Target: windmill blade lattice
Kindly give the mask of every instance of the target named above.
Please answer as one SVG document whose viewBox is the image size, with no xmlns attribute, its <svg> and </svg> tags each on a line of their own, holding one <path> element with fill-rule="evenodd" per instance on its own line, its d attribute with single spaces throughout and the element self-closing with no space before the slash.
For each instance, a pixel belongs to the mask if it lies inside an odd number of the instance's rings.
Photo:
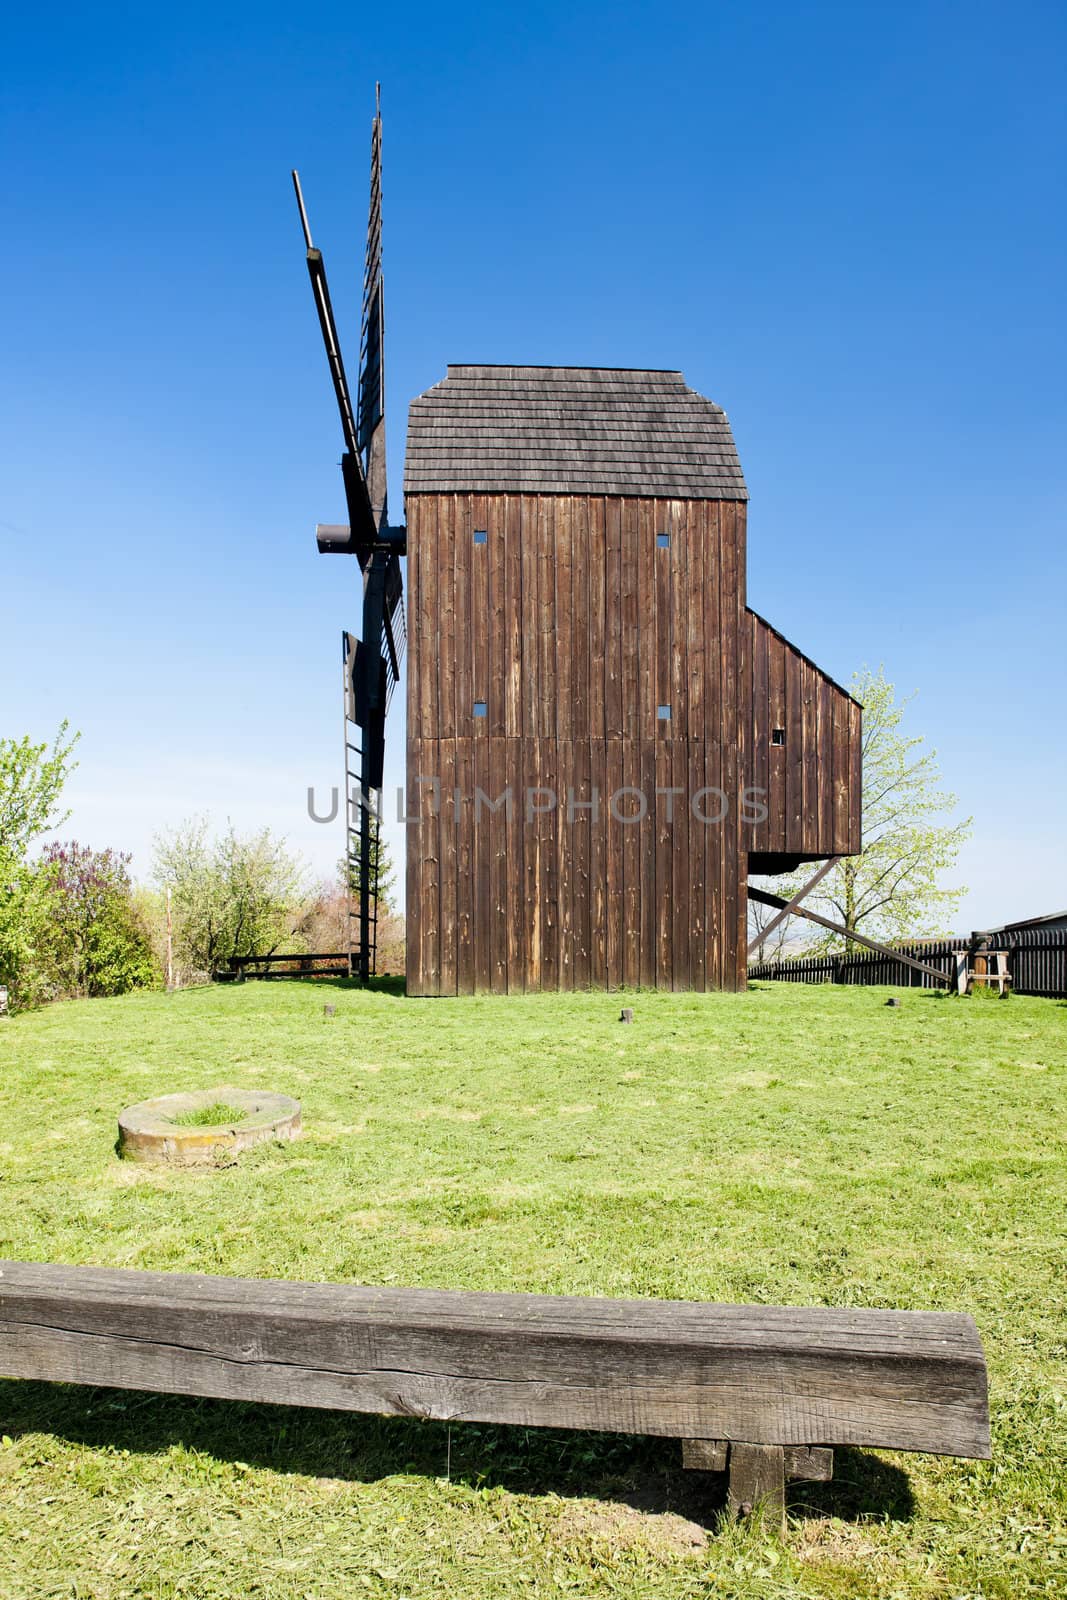
<svg viewBox="0 0 1067 1600">
<path fill-rule="evenodd" d="M 293 178 L 307 252 L 307 263 L 345 444 L 341 465 L 349 524 L 317 526 L 319 552 L 356 555 L 363 577 L 361 637 L 345 632 L 342 639 L 344 713 L 346 866 L 349 971 L 365 979 L 374 974 L 376 953 L 378 828 L 384 771 L 386 714 L 401 673 L 405 642 L 401 557 L 405 552 L 405 529 L 388 526 L 385 421 L 384 302 L 382 263 L 381 155 L 382 141 L 379 89 L 372 128 L 369 214 L 361 309 L 360 364 L 356 406 L 352 403 L 321 251 L 314 247 L 298 173 Z M 353 724 L 359 731 L 358 741 L 349 734 Z"/>
</svg>

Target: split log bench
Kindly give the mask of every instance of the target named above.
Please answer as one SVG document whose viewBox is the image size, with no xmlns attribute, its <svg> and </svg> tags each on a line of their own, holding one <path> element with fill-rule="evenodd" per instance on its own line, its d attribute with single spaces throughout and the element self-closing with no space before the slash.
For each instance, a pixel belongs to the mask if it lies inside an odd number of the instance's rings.
<svg viewBox="0 0 1067 1600">
<path fill-rule="evenodd" d="M 803 1309 L 317 1284 L 0 1262 L 0 1376 L 434 1419 L 660 1435 L 682 1439 L 684 1466 L 729 1472 L 729 1507 L 741 1513 L 761 1503 L 782 1513 L 785 1477 L 829 1478 L 834 1444 L 985 1458 L 991 1454 L 985 1360 L 974 1321 L 961 1314 L 822 1308 Z"/>
</svg>

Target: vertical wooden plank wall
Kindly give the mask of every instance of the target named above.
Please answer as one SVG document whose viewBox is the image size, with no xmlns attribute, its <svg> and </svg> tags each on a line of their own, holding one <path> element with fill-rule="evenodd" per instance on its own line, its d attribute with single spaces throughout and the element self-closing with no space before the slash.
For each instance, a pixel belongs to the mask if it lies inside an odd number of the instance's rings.
<svg viewBox="0 0 1067 1600">
<path fill-rule="evenodd" d="M 749 852 L 797 855 L 812 859 L 858 853 L 861 848 L 862 773 L 861 768 L 862 710 L 857 702 L 757 614 L 748 610 L 745 631 L 750 664 L 751 703 L 745 754 L 747 783 L 765 794 L 766 821 L 744 827 L 745 846 Z M 781 732 L 783 743 L 774 743 L 775 729 Z"/>
<path fill-rule="evenodd" d="M 642 983 L 675 989 L 742 988 L 745 976 L 745 863 L 740 812 L 745 732 L 750 715 L 743 502 L 658 500 L 619 497 L 454 494 L 407 497 L 409 642 L 408 695 L 408 806 L 420 820 L 407 828 L 408 987 L 411 994 L 501 992 Z M 708 789 L 726 791 L 726 816 L 714 822 L 723 805 Z"/>
</svg>

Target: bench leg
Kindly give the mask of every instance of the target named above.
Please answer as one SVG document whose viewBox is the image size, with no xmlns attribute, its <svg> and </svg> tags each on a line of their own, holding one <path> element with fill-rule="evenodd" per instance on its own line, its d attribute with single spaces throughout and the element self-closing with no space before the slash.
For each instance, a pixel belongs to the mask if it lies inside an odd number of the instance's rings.
<svg viewBox="0 0 1067 1600">
<path fill-rule="evenodd" d="M 710 1471 L 729 1471 L 728 1490 L 728 1507 L 731 1517 L 747 1516 L 760 1504 L 771 1515 L 779 1515 L 784 1530 L 785 1480 L 829 1481 L 833 1475 L 833 1452 L 831 1448 L 807 1446 L 773 1446 L 699 1438 L 682 1440 L 682 1463 L 684 1469 Z"/>
<path fill-rule="evenodd" d="M 733 1442 L 729 1449 L 728 1510 L 732 1517 L 747 1517 L 759 1509 L 779 1524 L 784 1532 L 785 1516 L 785 1452 L 783 1446 Z"/>
</svg>

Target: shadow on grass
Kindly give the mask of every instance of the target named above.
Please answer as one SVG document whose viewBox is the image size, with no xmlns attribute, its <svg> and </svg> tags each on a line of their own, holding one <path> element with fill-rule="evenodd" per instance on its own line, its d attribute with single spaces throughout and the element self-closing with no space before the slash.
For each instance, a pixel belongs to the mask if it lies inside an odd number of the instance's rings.
<svg viewBox="0 0 1067 1600">
<path fill-rule="evenodd" d="M 806 1519 L 833 1517 L 849 1522 L 869 1520 L 909 1521 L 916 1512 L 916 1504 L 909 1477 L 905 1471 L 875 1455 L 854 1448 L 840 1447 L 834 1449 L 834 1476 L 829 1482 L 792 1482 L 787 1485 L 787 1503 L 792 1514 Z"/>
<path fill-rule="evenodd" d="M 404 976 L 385 975 L 372 978 L 365 984 L 355 978 L 294 972 L 290 973 L 278 973 L 268 978 L 249 975 L 231 986 L 238 987 L 261 983 L 272 987 L 280 983 L 289 984 L 298 984 L 310 990 L 342 990 L 358 993 L 363 992 L 397 998 L 406 998 L 406 980 Z M 193 993 L 193 988 L 178 992 Z"/>
<path fill-rule="evenodd" d="M 364 1482 L 405 1474 L 448 1479 L 476 1488 L 500 1488 L 519 1494 L 593 1498 L 650 1513 L 674 1512 L 708 1528 L 717 1523 L 725 1505 L 726 1475 L 683 1471 L 678 1440 L 469 1423 L 450 1424 L 252 1404 L 0 1379 L 0 1430 L 12 1436 L 37 1433 L 95 1450 L 108 1449 L 158 1457 L 177 1447 L 225 1462 L 238 1462 L 281 1473 Z M 872 1517 L 908 1520 L 915 1509 L 908 1479 L 903 1471 L 859 1450 L 835 1451 L 835 1479 L 828 1483 L 787 1485 L 789 1510 L 803 1517 L 833 1516 L 850 1521 Z"/>
</svg>

